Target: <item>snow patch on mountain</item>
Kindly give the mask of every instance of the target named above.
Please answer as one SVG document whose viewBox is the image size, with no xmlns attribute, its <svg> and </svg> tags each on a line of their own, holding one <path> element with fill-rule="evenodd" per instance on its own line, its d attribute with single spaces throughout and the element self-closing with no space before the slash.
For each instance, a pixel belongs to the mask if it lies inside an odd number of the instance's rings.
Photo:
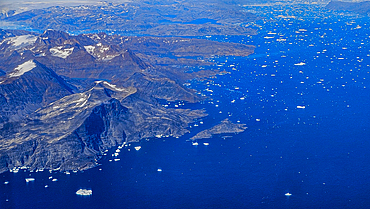
<svg viewBox="0 0 370 209">
<path fill-rule="evenodd" d="M 68 57 L 70 55 L 71 55 L 74 49 L 74 47 L 65 49 L 61 49 L 64 47 L 60 46 L 59 47 L 55 47 L 50 49 L 49 51 L 51 52 L 52 56 L 59 57 L 64 59 Z"/>
<path fill-rule="evenodd" d="M 20 48 L 34 44 L 37 39 L 37 36 L 31 35 L 23 35 L 19 36 L 7 38 L 0 43 L 7 43 L 11 45 L 15 48 Z"/>
<path fill-rule="evenodd" d="M 95 81 L 96 84 L 98 84 L 102 83 L 105 87 L 115 91 L 123 92 L 123 91 L 127 92 L 129 90 L 126 88 L 120 88 L 115 85 L 110 83 L 106 81 Z"/>
<path fill-rule="evenodd" d="M 36 67 L 36 65 L 33 60 L 30 60 L 22 64 L 17 66 L 8 76 L 9 77 L 18 77 L 31 70 Z"/>
<path fill-rule="evenodd" d="M 110 60 L 119 55 L 119 54 L 110 51 L 110 47 L 108 46 L 104 46 L 100 43 L 99 42 L 96 46 L 88 45 L 89 46 L 84 46 L 85 50 L 91 55 L 97 59 L 100 60 L 106 61 Z"/>
<path fill-rule="evenodd" d="M 34 44 L 37 39 L 37 37 L 32 35 L 21 35 L 23 36 L 18 36 L 9 38 L 11 43 L 12 43 L 12 45 L 17 47 L 23 45 L 29 45 Z"/>
<path fill-rule="evenodd" d="M 89 46 L 91 45 L 87 46 L 84 46 L 85 50 L 91 55 L 94 56 L 94 54 L 95 46 Z"/>
</svg>

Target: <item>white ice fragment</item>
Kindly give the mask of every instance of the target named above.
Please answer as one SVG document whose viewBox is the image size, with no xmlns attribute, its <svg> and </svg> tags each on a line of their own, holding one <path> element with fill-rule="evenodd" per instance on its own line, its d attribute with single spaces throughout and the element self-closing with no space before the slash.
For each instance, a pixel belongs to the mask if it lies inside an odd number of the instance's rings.
<svg viewBox="0 0 370 209">
<path fill-rule="evenodd" d="M 300 106 L 302 105 L 298 105 L 297 108 L 298 109 L 305 109 L 306 107 L 304 105 Z"/>
<path fill-rule="evenodd" d="M 35 181 L 35 178 L 25 178 L 25 180 L 27 183 L 33 181 Z"/>
<path fill-rule="evenodd" d="M 162 169 L 160 168 L 157 169 L 158 172 L 162 172 Z"/>
<path fill-rule="evenodd" d="M 208 146 L 210 144 L 206 142 L 204 143 L 203 144 L 203 145 Z"/>
<path fill-rule="evenodd" d="M 192 142 L 192 145 L 195 146 L 199 145 L 198 142 Z"/>
<path fill-rule="evenodd" d="M 293 65 L 300 66 L 306 65 L 307 64 L 303 62 L 299 62 L 301 63 L 297 63 Z"/>
<path fill-rule="evenodd" d="M 289 193 L 285 193 L 285 196 L 289 197 L 289 196 L 293 195 L 292 194 L 288 192 Z"/>
<path fill-rule="evenodd" d="M 17 66 L 8 76 L 9 77 L 18 77 L 31 70 L 36 67 L 36 64 L 32 61 L 34 60 L 29 60 L 22 64 Z"/>
<path fill-rule="evenodd" d="M 135 150 L 137 150 L 137 151 L 141 149 L 141 146 L 137 146 L 136 145 Z"/>
<path fill-rule="evenodd" d="M 92 195 L 92 190 L 86 189 L 79 189 L 76 193 L 77 195 L 88 196 Z"/>
</svg>

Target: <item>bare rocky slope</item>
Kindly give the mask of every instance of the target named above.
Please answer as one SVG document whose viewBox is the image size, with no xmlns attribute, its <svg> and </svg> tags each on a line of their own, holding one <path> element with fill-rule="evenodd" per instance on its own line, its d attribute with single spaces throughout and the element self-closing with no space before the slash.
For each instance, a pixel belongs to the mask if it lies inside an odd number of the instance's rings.
<svg viewBox="0 0 370 209">
<path fill-rule="evenodd" d="M 179 137 L 188 132 L 188 125 L 198 119 L 207 115 L 204 110 L 173 109 L 163 107 L 157 100 L 197 102 L 202 99 L 192 90 L 184 87 L 183 82 L 190 79 L 218 72 L 201 72 L 190 74 L 186 72 L 185 60 L 227 55 L 246 56 L 253 52 L 253 46 L 229 43 L 218 43 L 206 40 L 179 38 L 151 38 L 119 36 L 110 36 L 104 33 L 94 34 L 83 34 L 75 36 L 57 30 L 47 30 L 40 34 L 23 31 L 10 31 L 2 30 L 0 41 L 0 173 L 19 167 L 26 167 L 32 170 L 39 169 L 82 170 L 94 167 L 107 149 L 146 138 L 161 137 Z M 171 64 L 155 63 L 158 57 L 167 57 Z M 198 64 L 210 65 L 208 60 Z M 196 58 L 186 58 L 194 54 Z M 180 67 L 172 68 L 173 63 Z M 167 44 L 170 40 L 174 44 Z"/>
</svg>

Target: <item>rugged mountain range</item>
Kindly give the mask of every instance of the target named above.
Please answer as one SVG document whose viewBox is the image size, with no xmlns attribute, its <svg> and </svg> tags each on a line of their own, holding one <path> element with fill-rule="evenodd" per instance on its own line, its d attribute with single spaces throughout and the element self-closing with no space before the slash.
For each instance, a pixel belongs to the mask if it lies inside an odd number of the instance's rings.
<svg viewBox="0 0 370 209">
<path fill-rule="evenodd" d="M 185 88 L 182 84 L 186 80 L 201 76 L 206 76 L 216 72 L 200 72 L 191 74 L 185 73 L 184 60 L 193 60 L 187 56 L 196 54 L 196 59 L 204 58 L 199 64 L 209 65 L 207 57 L 233 54 L 247 56 L 253 51 L 253 47 L 240 44 L 220 43 L 204 40 L 177 38 L 162 38 L 111 36 L 103 33 L 74 36 L 61 31 L 47 30 L 41 34 L 22 31 L 11 31 L 1 30 L 0 47 L 0 173 L 16 167 L 26 167 L 33 170 L 42 168 L 68 170 L 81 170 L 94 167 L 105 151 L 112 147 L 148 138 L 170 136 L 178 137 L 188 132 L 188 124 L 199 118 L 206 116 L 205 110 L 191 110 L 166 108 L 159 104 L 158 100 L 196 102 L 200 100 L 193 90 Z M 154 62 L 158 57 L 167 57 L 171 64 Z M 199 46 L 204 46 L 208 50 L 199 50 Z M 172 63 L 182 67 L 171 67 Z"/>
</svg>

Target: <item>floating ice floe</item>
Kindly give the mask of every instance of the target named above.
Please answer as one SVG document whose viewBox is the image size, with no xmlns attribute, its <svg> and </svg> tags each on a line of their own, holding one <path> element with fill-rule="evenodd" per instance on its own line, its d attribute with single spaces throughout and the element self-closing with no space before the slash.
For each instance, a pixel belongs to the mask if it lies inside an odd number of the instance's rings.
<svg viewBox="0 0 370 209">
<path fill-rule="evenodd" d="M 141 146 L 137 146 L 133 148 L 135 148 L 135 150 L 137 150 L 137 151 L 141 149 Z"/>
<path fill-rule="evenodd" d="M 55 179 L 55 178 L 51 180 L 54 182 L 58 181 L 58 179 Z"/>
<path fill-rule="evenodd" d="M 115 159 L 113 160 L 115 161 L 119 161 L 121 160 L 117 158 Z"/>
<path fill-rule="evenodd" d="M 35 178 L 25 178 L 25 181 L 28 182 L 35 181 Z"/>
<path fill-rule="evenodd" d="M 158 172 L 162 172 L 162 169 L 160 168 L 157 169 Z"/>
<path fill-rule="evenodd" d="M 9 184 L 9 182 L 7 181 L 5 181 L 4 184 L 5 185 Z"/>
<path fill-rule="evenodd" d="M 296 66 L 302 66 L 307 64 L 303 62 L 298 63 L 294 64 Z"/>
<path fill-rule="evenodd" d="M 292 194 L 288 192 L 289 193 L 285 193 L 285 196 L 289 197 L 289 196 L 293 195 Z"/>
<path fill-rule="evenodd" d="M 84 189 L 79 189 L 76 193 L 77 195 L 88 196 L 92 195 L 92 190 Z"/>
<path fill-rule="evenodd" d="M 299 105 L 298 104 L 297 109 L 304 109 L 307 108 L 303 105 Z"/>
<path fill-rule="evenodd" d="M 205 143 L 207 142 L 203 143 L 203 145 L 208 146 L 209 144 L 210 143 Z"/>
<path fill-rule="evenodd" d="M 198 142 L 192 142 L 192 145 L 195 146 L 199 145 Z"/>
</svg>

